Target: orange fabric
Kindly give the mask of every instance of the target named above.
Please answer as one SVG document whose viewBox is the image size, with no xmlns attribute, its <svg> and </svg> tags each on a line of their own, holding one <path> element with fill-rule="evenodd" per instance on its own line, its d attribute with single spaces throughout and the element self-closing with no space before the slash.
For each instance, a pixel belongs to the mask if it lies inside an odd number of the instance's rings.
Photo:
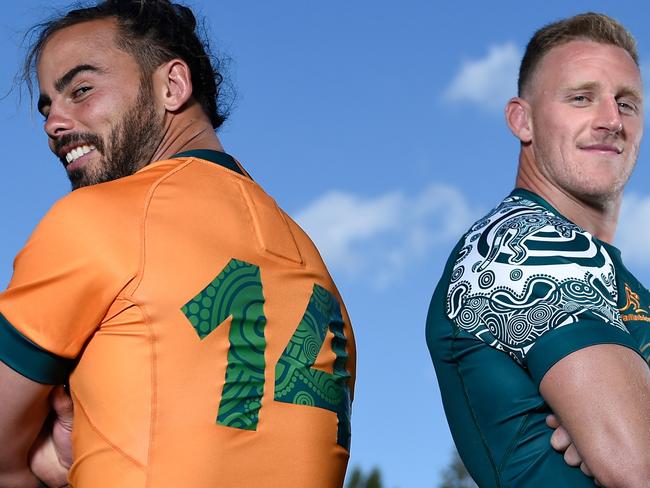
<svg viewBox="0 0 650 488">
<path fill-rule="evenodd" d="M 337 444 L 337 417 L 334 412 L 320 408 L 276 402 L 273 398 L 276 364 L 305 311 L 315 283 L 334 294 L 341 304 L 349 357 L 346 369 L 352 374 L 350 389 L 354 383 L 355 351 L 350 322 L 340 297 L 317 251 L 305 233 L 253 181 L 211 162 L 189 157 L 155 163 L 127 178 L 78 190 L 61 200 L 41 223 L 16 261 L 10 288 L 0 296 L 0 311 L 24 336 L 57 355 L 80 359 L 69 380 L 75 405 L 74 465 L 69 479 L 76 488 L 154 487 L 336 487 L 342 485 L 349 452 Z M 265 386 L 256 432 L 221 426 L 215 422 L 227 363 L 229 327 L 220 326 L 202 341 L 180 309 L 213 279 L 233 257 L 260 267 L 266 319 Z M 332 335 L 329 331 L 315 367 L 331 373 L 335 356 L 330 347 Z"/>
</svg>

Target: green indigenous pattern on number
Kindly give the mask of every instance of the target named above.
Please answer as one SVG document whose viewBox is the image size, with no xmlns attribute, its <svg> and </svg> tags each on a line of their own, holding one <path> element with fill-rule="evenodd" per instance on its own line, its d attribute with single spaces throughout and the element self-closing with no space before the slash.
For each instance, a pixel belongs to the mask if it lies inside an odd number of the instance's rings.
<svg viewBox="0 0 650 488">
<path fill-rule="evenodd" d="M 215 279 L 181 309 L 202 340 L 232 315 L 232 319 L 229 334 L 230 347 L 228 354 L 228 362 L 220 405 L 217 416 L 217 423 L 225 426 L 248 430 L 256 430 L 263 392 L 265 363 L 264 354 L 266 343 L 264 332 L 266 321 L 263 309 L 264 301 L 260 271 L 257 266 L 232 258 Z"/>
<path fill-rule="evenodd" d="M 239 429 L 257 430 L 259 414 L 264 387 L 265 354 L 266 342 L 263 286 L 258 266 L 232 258 L 218 276 L 181 309 L 202 341 L 228 318 L 232 317 L 229 334 L 230 345 L 223 389 L 216 424 Z M 337 443 L 349 451 L 350 442 L 350 417 L 351 401 L 349 384 L 350 374 L 346 369 L 347 358 L 346 341 L 340 305 L 335 296 L 319 285 L 314 285 L 305 313 L 275 367 L 274 400 L 279 402 L 326 409 L 336 414 L 338 420 Z M 331 348 L 335 355 L 331 373 L 312 368 L 323 346 L 328 331 L 332 332 Z"/>
<path fill-rule="evenodd" d="M 305 313 L 288 345 L 285 349 L 275 368 L 275 401 L 323 408 L 335 412 L 338 419 L 338 444 L 349 450 L 350 436 L 350 396 L 348 382 L 350 375 L 346 368 L 347 355 L 346 348 L 346 340 L 343 330 L 344 326 L 339 303 L 331 293 L 318 285 L 314 285 L 312 294 Z M 336 356 L 332 374 L 312 368 L 323 345 L 328 329 L 333 332 L 332 349 Z"/>
</svg>

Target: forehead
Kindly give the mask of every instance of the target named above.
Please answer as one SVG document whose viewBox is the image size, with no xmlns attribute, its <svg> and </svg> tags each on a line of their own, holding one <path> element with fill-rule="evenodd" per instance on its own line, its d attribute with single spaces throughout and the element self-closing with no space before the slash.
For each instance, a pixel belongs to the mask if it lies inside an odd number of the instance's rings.
<svg viewBox="0 0 650 488">
<path fill-rule="evenodd" d="M 602 86 L 607 86 L 614 90 L 625 88 L 634 88 L 641 92 L 641 85 L 640 70 L 628 52 L 618 46 L 590 41 L 575 40 L 552 48 L 542 59 L 537 68 L 534 78 L 533 86 L 545 90 L 556 88 L 560 89 L 568 86 L 589 83 L 596 83 Z"/>
<path fill-rule="evenodd" d="M 52 34 L 46 42 L 38 58 L 37 67 L 37 75 L 40 86 L 46 85 L 61 74 L 80 64 L 88 64 L 106 68 L 112 66 L 119 66 L 127 61 L 134 62 L 131 56 L 117 47 L 116 40 L 118 34 L 116 22 L 109 19 L 102 19 L 84 22 L 64 28 Z"/>
</svg>

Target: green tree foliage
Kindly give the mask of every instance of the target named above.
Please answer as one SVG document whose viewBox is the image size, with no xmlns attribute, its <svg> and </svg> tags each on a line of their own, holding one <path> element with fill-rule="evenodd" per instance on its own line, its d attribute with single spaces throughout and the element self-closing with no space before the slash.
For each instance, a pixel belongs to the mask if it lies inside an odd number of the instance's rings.
<svg viewBox="0 0 650 488">
<path fill-rule="evenodd" d="M 381 488 L 383 487 L 381 478 L 381 474 L 378 468 L 373 468 L 366 480 L 365 488 Z"/>
<path fill-rule="evenodd" d="M 353 469 L 348 478 L 346 488 L 383 488 L 381 477 L 381 472 L 377 467 L 373 468 L 367 476 L 366 476 L 358 466 Z"/>
<path fill-rule="evenodd" d="M 450 464 L 445 469 L 442 474 L 442 481 L 438 488 L 478 488 L 476 484 L 471 477 L 457 452 L 454 450 Z"/>
<path fill-rule="evenodd" d="M 357 465 L 352 471 L 348 477 L 348 482 L 347 480 L 346 488 L 363 488 L 364 484 L 363 474 L 360 468 Z"/>
<path fill-rule="evenodd" d="M 449 464 L 442 473 L 442 479 L 437 488 L 479 488 L 471 478 L 457 452 L 454 450 Z M 376 467 L 366 474 L 359 466 L 355 466 L 349 473 L 346 479 L 345 488 L 384 488 L 380 469 Z"/>
</svg>

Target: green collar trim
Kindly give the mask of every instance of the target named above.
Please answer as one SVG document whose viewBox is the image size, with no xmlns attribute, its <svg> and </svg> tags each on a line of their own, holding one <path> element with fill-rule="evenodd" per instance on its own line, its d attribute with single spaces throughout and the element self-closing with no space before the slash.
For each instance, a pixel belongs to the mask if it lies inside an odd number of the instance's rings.
<svg viewBox="0 0 650 488">
<path fill-rule="evenodd" d="M 233 157 L 223 152 L 206 149 L 197 149 L 195 150 L 190 150 L 181 152 L 174 155 L 170 158 L 192 157 L 209 161 L 224 167 L 241 175 L 246 176 Z"/>
<path fill-rule="evenodd" d="M 513 196 L 518 196 L 537 203 L 553 213 L 554 214 L 559 216 L 570 222 L 571 221 L 564 216 L 548 202 L 540 196 L 528 190 L 521 188 L 515 188 L 510 195 Z"/>
</svg>

